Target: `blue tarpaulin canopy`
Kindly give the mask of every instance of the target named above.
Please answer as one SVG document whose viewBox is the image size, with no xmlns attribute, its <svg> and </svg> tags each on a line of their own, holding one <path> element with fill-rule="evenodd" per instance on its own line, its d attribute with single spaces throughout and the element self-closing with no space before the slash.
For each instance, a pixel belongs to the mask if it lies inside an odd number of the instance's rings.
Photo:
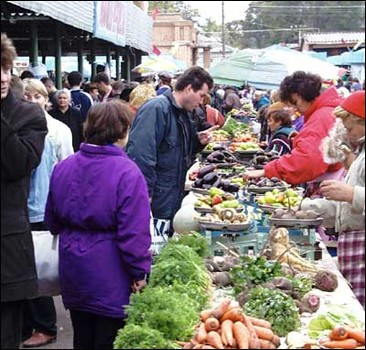
<svg viewBox="0 0 366 350">
<path fill-rule="evenodd" d="M 331 56 L 327 58 L 327 61 L 335 65 L 344 65 L 361 64 L 365 64 L 365 48 L 356 51 L 346 52 L 342 53 L 341 55 Z"/>
</svg>

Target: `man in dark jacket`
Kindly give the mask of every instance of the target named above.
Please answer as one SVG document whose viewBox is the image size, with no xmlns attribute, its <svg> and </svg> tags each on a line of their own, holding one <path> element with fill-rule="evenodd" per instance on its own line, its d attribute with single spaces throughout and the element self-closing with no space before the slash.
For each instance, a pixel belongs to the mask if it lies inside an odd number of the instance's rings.
<svg viewBox="0 0 366 350">
<path fill-rule="evenodd" d="M 203 69 L 199 67 L 192 67 L 184 72 L 177 81 L 173 92 L 168 91 L 161 95 L 148 101 L 139 108 L 131 129 L 127 151 L 128 155 L 138 164 L 147 181 L 152 211 L 154 219 L 162 219 L 170 222 L 180 207 L 184 196 L 184 189 L 186 173 L 191 164 L 193 155 L 209 142 L 211 131 L 214 127 L 198 133 L 189 114 L 194 108 L 198 107 L 201 101 L 213 86 L 213 81 L 210 75 Z M 169 234 L 173 233 L 171 228 Z"/>
<path fill-rule="evenodd" d="M 16 51 L 11 41 L 5 34 L 1 34 L 1 219 L 1 349 L 18 349 L 20 344 L 24 301 L 29 298 L 35 297 L 37 292 L 37 277 L 35 265 L 34 250 L 27 209 L 30 175 L 32 171 L 40 162 L 47 130 L 46 120 L 41 107 L 35 104 L 15 99 L 9 87 L 11 77 L 10 73 L 13 61 L 16 57 Z"/>
</svg>

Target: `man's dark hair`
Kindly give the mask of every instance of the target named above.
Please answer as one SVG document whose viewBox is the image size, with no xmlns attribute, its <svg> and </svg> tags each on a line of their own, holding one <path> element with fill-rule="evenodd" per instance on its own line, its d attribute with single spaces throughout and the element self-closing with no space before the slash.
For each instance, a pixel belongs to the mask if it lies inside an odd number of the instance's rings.
<svg viewBox="0 0 366 350">
<path fill-rule="evenodd" d="M 183 73 L 178 79 L 175 85 L 175 91 L 183 91 L 190 84 L 195 92 L 201 89 L 205 82 L 208 86 L 209 90 L 211 90 L 214 84 L 213 80 L 209 73 L 202 68 L 197 66 L 195 66 L 190 68 L 183 72 Z"/>
<path fill-rule="evenodd" d="M 99 73 L 94 77 L 93 81 L 94 83 L 98 83 L 102 82 L 108 85 L 110 84 L 110 79 L 108 75 L 109 74 L 103 73 L 105 72 L 101 72 Z"/>
<path fill-rule="evenodd" d="M 53 80 L 49 77 L 43 77 L 39 80 L 44 84 L 45 84 L 49 83 L 54 86 L 55 85 Z"/>
<path fill-rule="evenodd" d="M 133 119 L 133 113 L 130 106 L 118 99 L 114 99 L 105 103 L 94 105 L 89 109 L 86 122 L 84 128 L 84 136 L 87 143 L 98 145 L 102 145 L 113 144 L 119 139 L 126 137 L 130 125 Z"/>
<path fill-rule="evenodd" d="M 286 102 L 293 103 L 291 95 L 296 93 L 306 101 L 311 102 L 315 100 L 320 94 L 322 85 L 322 79 L 319 75 L 315 74 L 307 73 L 303 71 L 296 71 L 291 75 L 284 78 L 280 85 L 280 98 L 282 102 Z"/>
<path fill-rule="evenodd" d="M 34 74 L 31 71 L 25 70 L 21 73 L 20 78 L 22 80 L 29 78 L 35 78 Z"/>
<path fill-rule="evenodd" d="M 80 72 L 76 71 L 71 71 L 73 72 L 70 72 L 67 78 L 67 79 L 69 83 L 70 87 L 75 86 L 79 86 L 81 83 L 83 79 L 83 78 Z"/>
</svg>

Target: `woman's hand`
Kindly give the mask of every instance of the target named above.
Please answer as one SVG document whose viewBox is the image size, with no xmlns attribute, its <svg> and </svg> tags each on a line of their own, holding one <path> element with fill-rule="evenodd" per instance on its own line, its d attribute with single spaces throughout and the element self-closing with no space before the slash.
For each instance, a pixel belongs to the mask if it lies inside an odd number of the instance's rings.
<svg viewBox="0 0 366 350">
<path fill-rule="evenodd" d="M 199 140 L 202 145 L 206 145 L 211 141 L 212 137 L 212 132 L 220 128 L 220 127 L 221 126 L 215 125 L 210 128 L 206 130 L 199 132 L 198 131 L 198 136 Z"/>
<path fill-rule="evenodd" d="M 353 199 L 354 187 L 347 184 L 343 182 L 335 180 L 326 180 L 321 183 L 320 188 L 321 191 L 324 196 L 327 200 L 331 200 L 352 203 Z"/>
<path fill-rule="evenodd" d="M 145 279 L 138 281 L 134 281 L 132 284 L 132 290 L 134 293 L 143 289 L 147 284 L 146 279 Z"/>
<path fill-rule="evenodd" d="M 257 178 L 264 177 L 265 175 L 265 171 L 262 169 L 258 170 L 254 170 L 248 171 L 245 173 L 244 172 L 243 178 L 245 181 L 251 178 Z"/>
</svg>

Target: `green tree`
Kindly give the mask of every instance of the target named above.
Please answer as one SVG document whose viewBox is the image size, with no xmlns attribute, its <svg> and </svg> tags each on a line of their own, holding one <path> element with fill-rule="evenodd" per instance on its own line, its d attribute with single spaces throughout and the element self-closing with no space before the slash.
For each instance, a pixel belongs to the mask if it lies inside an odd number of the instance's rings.
<svg viewBox="0 0 366 350">
<path fill-rule="evenodd" d="M 240 48 L 252 47 L 253 48 L 262 48 L 279 42 L 294 43 L 298 43 L 300 33 L 312 31 L 315 32 L 357 31 L 364 27 L 365 13 L 365 6 L 364 1 L 288 1 L 284 2 L 270 1 L 252 1 L 249 5 L 244 20 L 230 22 L 225 25 L 227 42 L 232 46 Z"/>
<path fill-rule="evenodd" d="M 198 10 L 197 9 L 193 9 L 182 1 L 150 1 L 149 4 L 149 11 L 151 11 L 156 8 L 157 9 L 161 12 L 164 13 L 172 13 L 177 12 L 181 14 L 184 19 L 189 20 L 196 22 L 199 16 Z"/>
<path fill-rule="evenodd" d="M 216 33 L 220 33 L 222 29 L 222 25 L 217 24 L 213 19 L 209 18 L 207 18 L 204 24 L 199 26 L 202 32 L 203 32 L 205 36 L 210 37 Z"/>
</svg>

